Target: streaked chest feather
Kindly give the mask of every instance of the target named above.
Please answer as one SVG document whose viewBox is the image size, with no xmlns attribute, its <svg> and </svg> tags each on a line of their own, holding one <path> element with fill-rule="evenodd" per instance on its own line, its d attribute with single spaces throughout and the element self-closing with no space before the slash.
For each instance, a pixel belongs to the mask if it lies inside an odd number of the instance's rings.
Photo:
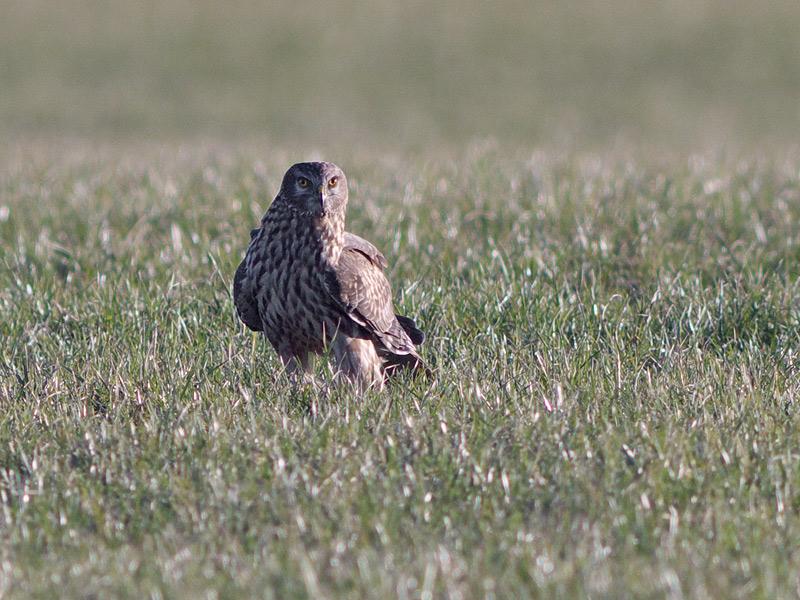
<svg viewBox="0 0 800 600">
<path fill-rule="evenodd" d="M 248 270 L 254 282 L 254 290 L 265 331 L 270 340 L 287 338 L 306 346 L 318 349 L 338 326 L 342 315 L 330 296 L 326 284 L 329 268 L 330 242 L 307 224 L 298 222 L 292 218 L 271 218 L 269 214 L 264 222 L 263 230 L 248 256 Z"/>
</svg>

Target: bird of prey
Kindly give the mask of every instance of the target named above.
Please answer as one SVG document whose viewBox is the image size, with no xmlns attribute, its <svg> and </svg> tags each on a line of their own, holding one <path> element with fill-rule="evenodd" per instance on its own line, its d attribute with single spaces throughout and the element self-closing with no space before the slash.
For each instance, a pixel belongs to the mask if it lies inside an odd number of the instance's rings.
<svg viewBox="0 0 800 600">
<path fill-rule="evenodd" d="M 410 318 L 395 314 L 390 285 L 383 271 L 387 266 L 386 259 L 371 242 L 345 231 L 345 215 L 348 198 L 348 187 L 345 175 L 338 166 L 327 162 L 296 163 L 285 172 L 280 190 L 256 229 L 252 230 L 247 252 L 234 277 L 233 298 L 239 317 L 249 329 L 264 333 L 292 377 L 309 373 L 309 355 L 332 350 L 337 374 L 364 389 L 370 387 L 381 389 L 389 375 L 401 368 L 427 371 L 415 348 L 424 341 L 424 335 Z"/>
</svg>

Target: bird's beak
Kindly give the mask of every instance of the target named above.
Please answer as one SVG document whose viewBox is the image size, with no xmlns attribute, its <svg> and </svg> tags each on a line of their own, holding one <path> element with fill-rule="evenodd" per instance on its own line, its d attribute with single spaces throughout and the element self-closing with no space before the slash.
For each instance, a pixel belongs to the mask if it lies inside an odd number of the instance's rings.
<svg viewBox="0 0 800 600">
<path fill-rule="evenodd" d="M 321 216 L 325 217 L 324 195 L 324 189 L 321 185 L 318 191 L 319 193 L 319 208 Z"/>
</svg>

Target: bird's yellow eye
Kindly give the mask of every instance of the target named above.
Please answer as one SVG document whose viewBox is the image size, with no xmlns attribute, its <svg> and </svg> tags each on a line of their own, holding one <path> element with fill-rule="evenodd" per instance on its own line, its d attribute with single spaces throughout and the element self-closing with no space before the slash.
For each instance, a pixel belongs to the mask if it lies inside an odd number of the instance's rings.
<svg viewBox="0 0 800 600">
<path fill-rule="evenodd" d="M 338 183 L 338 177 L 332 177 L 328 182 L 328 187 L 332 189 L 336 187 Z"/>
<path fill-rule="evenodd" d="M 297 182 L 297 183 L 299 187 L 304 189 L 309 187 L 310 185 L 310 180 L 304 177 L 298 177 Z"/>
</svg>

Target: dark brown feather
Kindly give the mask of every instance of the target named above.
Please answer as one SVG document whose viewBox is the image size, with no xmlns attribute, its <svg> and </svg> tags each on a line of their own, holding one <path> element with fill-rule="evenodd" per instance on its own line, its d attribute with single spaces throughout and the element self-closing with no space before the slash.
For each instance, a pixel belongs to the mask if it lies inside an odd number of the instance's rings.
<svg viewBox="0 0 800 600">
<path fill-rule="evenodd" d="M 247 274 L 246 261 L 243 260 L 239 265 L 235 274 L 233 286 L 233 296 L 238 315 L 244 324 L 250 329 L 254 331 L 263 331 L 263 325 L 258 310 L 258 305 L 250 290 Z"/>
<path fill-rule="evenodd" d="M 425 335 L 420 329 L 418 329 L 414 320 L 408 317 L 402 315 L 396 314 L 396 317 L 401 326 L 414 344 L 418 346 L 424 343 Z"/>
</svg>

